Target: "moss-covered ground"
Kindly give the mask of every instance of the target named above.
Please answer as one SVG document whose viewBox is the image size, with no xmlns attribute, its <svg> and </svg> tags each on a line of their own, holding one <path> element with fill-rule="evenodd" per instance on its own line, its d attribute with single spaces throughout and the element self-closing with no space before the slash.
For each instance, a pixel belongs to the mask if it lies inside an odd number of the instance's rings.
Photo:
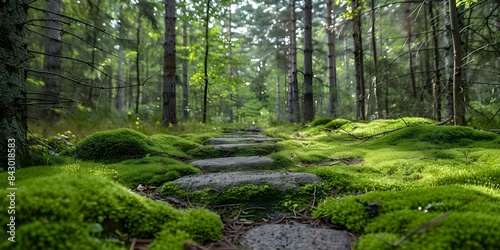
<svg viewBox="0 0 500 250">
<path fill-rule="evenodd" d="M 293 165 L 290 169 L 294 171 L 314 173 L 326 180 L 318 189 L 303 192 L 302 196 L 290 198 L 287 204 L 299 207 L 307 204 L 314 195 L 319 201 L 312 215 L 324 218 L 360 235 L 355 249 L 498 249 L 500 240 L 499 227 L 500 197 L 500 135 L 467 127 L 437 126 L 435 121 L 419 118 L 404 118 L 393 120 L 378 120 L 370 122 L 359 122 L 336 120 L 314 122 L 304 126 L 291 125 L 267 129 L 265 133 L 287 139 L 282 142 L 283 150 L 272 155 Z M 365 160 L 348 164 L 353 158 Z M 376 208 L 366 208 L 370 204 Z"/>
<path fill-rule="evenodd" d="M 32 148 L 40 165 L 16 170 L 17 239 L 22 243 L 14 245 L 3 239 L 0 249 L 29 249 L 35 246 L 41 249 L 128 249 L 125 239 L 136 237 L 155 237 L 150 249 L 182 249 L 185 242 L 203 242 L 216 240 L 221 237 L 221 222 L 218 215 L 205 209 L 193 208 L 186 210 L 175 209 L 170 205 L 139 196 L 129 191 L 139 185 L 159 187 L 180 177 L 200 173 L 188 163 L 197 159 L 229 156 L 268 155 L 275 160 L 275 167 L 286 171 L 315 173 L 324 179 L 324 183 L 304 186 L 299 193 L 286 195 L 271 202 L 273 206 L 290 211 L 306 208 L 313 211 L 313 216 L 322 217 L 360 236 L 355 249 L 498 249 L 500 240 L 500 135 L 467 127 L 437 126 L 433 119 L 407 118 L 366 122 L 338 119 L 320 119 L 305 125 L 292 124 L 264 129 L 265 135 L 285 139 L 271 150 L 247 149 L 228 151 L 217 151 L 202 144 L 206 139 L 220 136 L 223 130 L 207 129 L 200 131 L 187 129 L 175 135 L 155 130 L 150 134 L 142 130 L 118 129 L 94 133 L 80 140 L 72 139 L 71 134 L 65 133 Z M 198 191 L 190 196 L 190 202 L 204 204 L 251 204 L 265 195 L 278 196 L 269 187 L 247 186 L 222 191 Z M 161 188 L 165 194 L 183 196 L 171 183 Z M 1 204 L 7 204 L 6 182 L 0 182 Z M 0 179 L 7 179 L 8 173 L 0 172 Z M 2 223 L 7 224 L 7 217 L 1 217 Z"/>
</svg>

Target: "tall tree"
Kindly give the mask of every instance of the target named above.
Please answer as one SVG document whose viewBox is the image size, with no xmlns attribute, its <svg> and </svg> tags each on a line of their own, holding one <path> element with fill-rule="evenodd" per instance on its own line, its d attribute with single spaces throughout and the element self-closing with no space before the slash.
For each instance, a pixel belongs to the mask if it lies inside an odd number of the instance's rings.
<svg viewBox="0 0 500 250">
<path fill-rule="evenodd" d="M 115 103 L 115 107 L 119 112 L 124 110 L 125 106 L 125 91 L 124 87 L 125 79 L 124 63 L 125 59 L 124 52 L 124 44 L 123 40 L 125 32 L 125 21 L 123 11 L 123 5 L 120 5 L 119 10 L 119 23 L 118 21 L 119 28 L 118 28 L 121 39 L 118 40 L 118 56 L 119 58 L 118 63 L 117 78 L 116 82 L 117 87 Z"/>
<path fill-rule="evenodd" d="M 163 91 L 163 114 L 162 118 L 164 127 L 170 124 L 177 125 L 176 106 L 176 84 L 177 80 L 176 69 L 176 55 L 175 50 L 176 43 L 175 39 L 176 35 L 176 18 L 175 14 L 176 10 L 176 0 L 165 0 L 165 32 L 164 55 L 164 68 Z"/>
<path fill-rule="evenodd" d="M 335 27 L 334 23 L 335 19 L 332 16 L 332 10 L 333 0 L 327 0 L 327 25 L 328 53 L 327 57 L 328 63 L 328 76 L 329 98 L 329 106 L 328 112 L 329 116 L 333 117 L 337 117 L 337 106 L 338 98 L 337 79 L 336 64 L 335 45 Z"/>
<path fill-rule="evenodd" d="M 453 69 L 452 73 L 453 87 L 453 120 L 455 125 L 466 125 L 463 99 L 464 95 L 464 89 L 462 83 L 463 60 L 461 43 L 460 38 L 459 15 L 457 9 L 457 4 L 456 0 L 449 0 L 449 13 L 451 33 L 452 38 L 453 52 Z"/>
<path fill-rule="evenodd" d="M 362 36 L 361 29 L 361 7 L 360 0 L 353 0 L 352 3 L 353 12 L 352 21 L 353 30 L 354 54 L 355 69 L 356 87 L 356 119 L 363 120 L 366 118 L 365 110 L 365 88 L 364 79 L 363 56 Z"/>
<path fill-rule="evenodd" d="M 59 75 L 61 71 L 61 56 L 62 52 L 61 29 L 61 0 L 46 0 L 45 25 L 45 35 L 44 42 L 45 52 L 44 57 L 43 70 L 48 73 L 44 75 L 44 91 L 45 99 L 49 100 L 50 105 L 54 107 L 58 106 L 59 100 L 60 88 Z M 59 120 L 60 116 L 58 112 L 52 108 L 44 109 L 45 115 L 45 119 L 49 121 L 55 121 Z"/>
<path fill-rule="evenodd" d="M 312 60 L 313 47 L 312 42 L 312 0 L 305 0 L 304 11 L 304 27 L 305 25 L 304 34 L 304 86 L 303 115 L 304 121 L 312 121 L 315 116 L 314 104 L 313 95 L 313 83 Z"/>
<path fill-rule="evenodd" d="M 209 81 L 208 76 L 208 68 L 209 46 L 209 28 L 210 14 L 210 10 L 211 0 L 207 0 L 206 10 L 205 29 L 205 47 L 204 68 L 204 82 L 205 82 L 204 86 L 203 107 L 203 112 L 202 123 L 206 124 L 207 116 L 208 94 Z"/>
<path fill-rule="evenodd" d="M 189 61 L 188 56 L 189 58 L 189 52 L 186 48 L 188 47 L 188 21 L 186 17 L 187 15 L 186 11 L 186 7 L 184 6 L 183 11 L 184 18 L 182 20 L 182 39 L 183 43 L 182 44 L 185 50 L 184 54 L 184 58 L 182 60 L 182 72 L 183 76 L 182 87 L 183 92 L 182 93 L 182 100 L 183 120 L 186 121 L 189 119 L 189 102 L 188 73 Z M 186 4 L 186 1 L 184 1 L 184 5 Z"/>
<path fill-rule="evenodd" d="M 291 14 L 290 27 L 290 36 L 289 59 L 290 69 L 289 76 L 289 112 L 289 122 L 300 122 L 299 103 L 298 96 L 299 96 L 298 92 L 297 69 L 297 59 L 296 28 L 296 19 L 295 4 L 295 0 L 289 0 L 289 6 Z"/>
<path fill-rule="evenodd" d="M 18 168 L 23 167 L 28 160 L 29 154 L 27 140 L 27 117 L 26 94 L 27 88 L 25 69 L 29 56 L 28 56 L 25 30 L 27 18 L 28 0 L 12 0 L 10 1 L 0 1 L 0 59 L 0 90 L 0 127 L 0 152 L 1 150 L 0 160 L 2 167 L 7 165 Z M 15 148 L 15 152 L 11 151 Z"/>
</svg>

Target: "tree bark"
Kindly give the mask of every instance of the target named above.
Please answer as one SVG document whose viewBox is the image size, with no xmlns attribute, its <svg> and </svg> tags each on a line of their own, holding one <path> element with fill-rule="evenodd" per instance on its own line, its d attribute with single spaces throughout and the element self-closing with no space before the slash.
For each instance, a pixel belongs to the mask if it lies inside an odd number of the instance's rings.
<svg viewBox="0 0 500 250">
<path fill-rule="evenodd" d="M 44 45 L 45 49 L 44 62 L 44 71 L 48 73 L 43 78 L 45 84 L 43 92 L 44 96 L 48 103 L 48 108 L 43 111 L 44 115 L 43 119 L 50 121 L 58 121 L 60 118 L 60 114 L 54 108 L 59 107 L 60 83 L 60 79 L 58 75 L 61 71 L 61 62 L 60 58 L 62 54 L 61 29 L 61 0 L 46 0 L 46 8 L 47 12 L 45 14 L 46 21 L 45 22 L 45 32 Z"/>
<path fill-rule="evenodd" d="M 290 95 L 289 93 L 290 98 L 289 100 L 290 104 L 289 117 L 290 122 L 300 122 L 299 104 L 298 95 L 297 68 L 297 57 L 296 53 L 297 49 L 296 40 L 296 25 L 295 4 L 295 0 L 290 0 L 289 4 L 290 4 L 291 17 L 290 38 L 290 68 L 289 87 Z"/>
<path fill-rule="evenodd" d="M 313 50 L 312 39 L 312 0 L 305 0 L 304 11 L 304 22 L 305 26 L 304 39 L 304 86 L 303 115 L 304 121 L 308 122 L 313 120 L 315 116 L 314 104 L 313 95 L 313 83 L 312 60 L 312 54 Z"/>
<path fill-rule="evenodd" d="M 135 113 L 138 114 L 139 112 L 140 90 L 141 83 L 140 80 L 140 55 L 141 57 L 140 48 L 140 41 L 141 21 L 141 16 L 139 13 L 138 21 L 137 19 L 138 25 L 136 31 L 136 82 L 137 84 L 135 100 Z"/>
<path fill-rule="evenodd" d="M 465 114 L 464 110 L 465 110 L 463 101 L 464 97 L 463 93 L 464 91 L 462 83 L 463 60 L 459 26 L 459 22 L 458 20 L 459 16 L 456 4 L 456 0 L 449 0 L 449 7 L 451 30 L 453 49 L 453 109 L 454 125 L 466 126 Z"/>
<path fill-rule="evenodd" d="M 434 116 L 437 121 L 441 121 L 441 74 L 440 67 L 439 50 L 439 46 L 437 30 L 437 24 L 434 19 L 433 4 L 432 2 L 429 2 L 429 16 L 430 24 L 432 29 L 433 43 L 434 46 L 433 51 L 434 52 L 433 59 L 434 64 L 433 67 L 433 72 L 434 70 L 432 93 L 434 104 Z"/>
<path fill-rule="evenodd" d="M 328 45 L 328 56 L 327 54 L 328 62 L 328 78 L 329 94 L 328 113 L 330 117 L 337 117 L 337 106 L 338 98 L 337 79 L 336 64 L 335 45 L 335 34 L 334 19 L 332 19 L 332 10 L 333 0 L 327 0 L 327 26 L 328 30 L 327 34 L 328 42 L 327 47 Z"/>
<path fill-rule="evenodd" d="M 182 96 L 183 96 L 182 100 L 183 120 L 186 121 L 189 119 L 189 92 L 188 84 L 189 86 L 188 79 L 188 70 L 189 62 L 188 58 L 189 54 L 189 51 L 187 51 L 188 41 L 188 31 L 187 33 L 188 23 L 184 18 L 182 26 L 183 34 L 183 46 L 186 51 L 184 57 L 182 61 L 183 68 L 182 73 L 183 71 L 183 83 L 182 87 L 183 91 Z"/>
<path fill-rule="evenodd" d="M 176 7 L 176 0 L 165 0 L 165 32 L 164 55 L 164 77 L 163 82 L 164 86 L 163 91 L 163 116 L 162 118 L 164 126 L 173 125 L 177 124 L 176 107 L 176 83 L 177 79 L 176 70 L 176 51 L 175 47 L 176 43 L 175 39 L 176 33 L 175 28 L 176 19 L 175 15 Z"/>
<path fill-rule="evenodd" d="M 124 44 L 122 39 L 119 39 L 118 44 L 119 42 L 118 55 L 119 59 L 118 60 L 118 68 L 116 86 L 117 84 L 117 89 L 115 103 L 115 107 L 119 113 L 120 112 L 123 111 L 125 106 L 125 90 L 123 87 L 125 82 L 124 61 L 125 60 L 124 53 Z M 120 4 L 119 15 L 120 20 L 119 25 L 119 35 L 123 38 L 125 32 L 124 29 L 124 23 L 123 10 Z"/>
<path fill-rule="evenodd" d="M 362 120 L 366 120 L 365 111 L 365 93 L 363 65 L 363 49 L 362 45 L 361 24 L 361 14 L 359 9 L 360 5 L 359 0 L 353 0 L 353 9 L 356 10 L 355 16 L 353 18 L 353 30 L 354 52 L 355 69 L 356 87 L 356 119 Z"/>
<path fill-rule="evenodd" d="M 207 116 L 208 94 L 209 81 L 208 76 L 208 67 L 209 45 L 209 30 L 210 12 L 210 8 L 211 0 L 207 0 L 206 12 L 205 29 L 205 47 L 204 68 L 204 79 L 205 83 L 204 87 L 203 108 L 203 112 L 202 123 L 205 124 L 206 122 Z"/>
<path fill-rule="evenodd" d="M 15 170 L 7 167 L 13 167 L 18 168 L 26 166 L 29 162 L 29 153 L 27 139 L 27 123 L 26 88 L 27 88 L 25 67 L 29 58 L 27 50 L 27 45 L 25 29 L 26 25 L 28 4 L 26 0 L 0 1 L 0 59 L 0 90 L 0 134 L 0 160 L 2 170 Z M 15 152 L 11 151 L 15 148 Z"/>
</svg>

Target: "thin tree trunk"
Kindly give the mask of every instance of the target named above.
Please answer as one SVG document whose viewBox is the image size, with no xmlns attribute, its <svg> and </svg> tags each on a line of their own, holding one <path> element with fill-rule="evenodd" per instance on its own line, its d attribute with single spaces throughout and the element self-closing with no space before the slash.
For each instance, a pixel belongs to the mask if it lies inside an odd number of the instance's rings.
<svg viewBox="0 0 500 250">
<path fill-rule="evenodd" d="M 175 19 L 176 0 L 165 0 L 165 32 L 164 55 L 164 77 L 163 82 L 164 86 L 163 91 L 163 111 L 162 122 L 164 126 L 173 125 L 177 124 L 176 107 L 176 83 L 177 79 L 176 72 L 176 60 L 175 47 L 176 43 L 175 38 L 176 34 L 175 29 L 176 17 Z"/>
<path fill-rule="evenodd" d="M 205 48 L 204 69 L 204 79 L 205 83 L 204 87 L 203 108 L 203 114 L 202 123 L 206 124 L 207 115 L 208 93 L 209 80 L 208 79 L 208 67 L 209 45 L 209 30 L 210 12 L 209 14 L 211 0 L 207 0 L 206 12 L 205 29 Z"/>
<path fill-rule="evenodd" d="M 459 17 L 456 4 L 456 0 L 449 0 L 449 8 L 450 19 L 453 50 L 453 109 L 454 125 L 458 125 L 465 126 L 466 124 L 464 109 L 463 98 L 464 97 L 463 92 L 462 79 L 463 63 L 462 50 L 460 38 L 460 34 L 458 17 Z"/>
<path fill-rule="evenodd" d="M 229 119 L 228 122 L 232 123 L 233 121 L 233 110 L 232 112 L 233 106 L 231 105 L 232 97 L 232 80 L 233 76 L 232 59 L 233 55 L 232 50 L 232 14 L 231 7 L 232 1 L 229 1 L 228 9 L 229 14 L 228 21 L 228 39 L 229 43 L 228 48 L 228 75 L 229 83 L 228 90 L 229 94 L 227 99 L 230 105 L 226 105 L 227 115 Z"/>
<path fill-rule="evenodd" d="M 444 112 L 444 118 L 452 117 L 454 115 L 453 96 L 453 49 L 450 18 L 449 7 L 450 2 L 447 0 L 443 2 L 444 4 L 445 15 L 444 18 L 444 27 L 445 33 L 443 37 L 444 39 L 445 54 L 444 59 L 446 76 L 445 79 L 446 79 L 444 87 L 445 87 L 445 96 L 444 105 L 445 103 Z"/>
<path fill-rule="evenodd" d="M 183 91 L 182 96 L 183 96 L 182 100 L 183 120 L 186 121 L 189 119 L 189 91 L 188 84 L 189 86 L 188 79 L 188 70 L 189 62 L 188 58 L 189 54 L 189 51 L 187 51 L 188 41 L 188 31 L 187 33 L 188 23 L 184 18 L 182 26 L 183 34 L 183 46 L 186 51 L 184 56 L 185 56 L 182 61 L 183 68 L 182 73 L 183 71 L 183 82 L 182 87 Z"/>
<path fill-rule="evenodd" d="M 280 121 L 281 119 L 281 89 L 280 82 L 280 64 L 279 51 L 276 51 L 276 116 L 277 121 Z"/>
<path fill-rule="evenodd" d="M 26 0 L 12 0 L 0 2 L 0 30 L 2 34 L 0 38 L 0 74 L 0 159 L 2 163 L 1 170 L 14 172 L 16 168 L 26 167 L 29 162 L 29 149 L 27 141 L 27 103 L 26 93 L 27 87 L 25 70 L 29 56 L 27 50 L 26 29 L 28 4 Z"/>
<path fill-rule="evenodd" d="M 328 105 L 329 105 L 328 113 L 330 117 L 337 117 L 337 105 L 338 99 L 337 80 L 336 63 L 335 46 L 335 29 L 334 25 L 335 19 L 332 18 L 332 10 L 333 0 L 327 0 L 327 25 L 328 33 L 327 31 L 328 45 L 327 43 L 328 49 L 328 71 L 329 101 Z"/>
<path fill-rule="evenodd" d="M 297 57 L 296 53 L 297 49 L 296 40 L 296 25 L 295 4 L 295 0 L 290 0 L 291 21 L 290 36 L 290 80 L 289 84 L 290 98 L 289 103 L 290 101 L 290 111 L 289 109 L 290 117 L 290 122 L 300 122 L 300 113 L 298 93 L 297 70 Z"/>
<path fill-rule="evenodd" d="M 429 1 L 429 18 L 432 30 L 434 48 L 433 49 L 434 74 L 433 81 L 433 88 L 432 86 L 433 91 L 434 111 L 434 116 L 437 121 L 441 121 L 441 74 L 440 69 L 439 50 L 439 46 L 437 30 L 437 24 L 434 19 L 435 19 L 433 9 L 433 3 Z"/>
<path fill-rule="evenodd" d="M 43 79 L 45 83 L 44 88 L 44 97 L 48 102 L 51 108 L 47 108 L 43 113 L 45 114 L 43 118 L 49 121 L 56 121 L 60 119 L 60 114 L 52 108 L 59 106 L 60 83 L 59 78 L 56 74 L 60 74 L 61 68 L 61 62 L 60 58 L 62 53 L 61 30 L 61 15 L 60 17 L 61 9 L 61 0 L 46 0 L 46 9 L 45 18 L 47 19 L 45 22 L 45 33 L 44 44 L 45 48 L 44 65 L 44 71 L 50 73 L 43 76 Z"/>
<path fill-rule="evenodd" d="M 141 16 L 139 14 L 138 21 L 138 25 L 136 31 L 136 58 L 136 77 L 137 89 L 136 87 L 135 113 L 138 114 L 139 112 L 140 89 L 141 84 L 140 79 L 140 40 L 141 20 Z"/>
<path fill-rule="evenodd" d="M 303 117 L 304 121 L 308 122 L 313 120 L 315 116 L 314 104 L 313 95 L 313 84 L 312 61 L 312 54 L 313 50 L 312 39 L 312 0 L 305 0 L 304 11 L 304 22 L 305 26 L 304 39 L 304 84 Z"/>
<path fill-rule="evenodd" d="M 356 119 L 362 120 L 366 120 L 365 111 L 365 88 L 364 84 L 363 61 L 363 49 L 362 45 L 361 24 L 361 12 L 355 14 L 355 16 L 353 19 L 353 31 L 354 49 L 354 53 L 356 84 Z M 358 10 L 360 6 L 359 0 L 353 0 L 353 9 Z"/>
<path fill-rule="evenodd" d="M 119 39 L 118 42 L 119 43 L 118 54 L 119 59 L 118 60 L 117 85 L 117 89 L 115 103 L 116 110 L 120 112 L 124 110 L 125 104 L 125 91 L 123 87 L 125 82 L 124 69 L 124 59 L 125 61 L 124 52 L 124 44 L 122 39 Z M 119 15 L 119 34 L 123 37 L 125 32 L 124 29 L 124 23 L 123 10 L 120 4 Z"/>
</svg>

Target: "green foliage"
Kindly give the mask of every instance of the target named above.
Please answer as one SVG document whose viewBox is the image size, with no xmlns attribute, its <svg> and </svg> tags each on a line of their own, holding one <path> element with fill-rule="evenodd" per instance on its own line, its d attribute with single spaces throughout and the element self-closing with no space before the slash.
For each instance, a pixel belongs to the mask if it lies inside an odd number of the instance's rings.
<svg viewBox="0 0 500 250">
<path fill-rule="evenodd" d="M 153 142 L 144 135 L 130 129 L 117 129 L 108 131 L 96 132 L 80 141 L 76 144 L 75 155 L 78 159 L 99 161 L 118 160 L 129 158 L 138 158 L 146 156 L 148 154 L 159 150 L 152 147 L 154 146 Z"/>
</svg>

